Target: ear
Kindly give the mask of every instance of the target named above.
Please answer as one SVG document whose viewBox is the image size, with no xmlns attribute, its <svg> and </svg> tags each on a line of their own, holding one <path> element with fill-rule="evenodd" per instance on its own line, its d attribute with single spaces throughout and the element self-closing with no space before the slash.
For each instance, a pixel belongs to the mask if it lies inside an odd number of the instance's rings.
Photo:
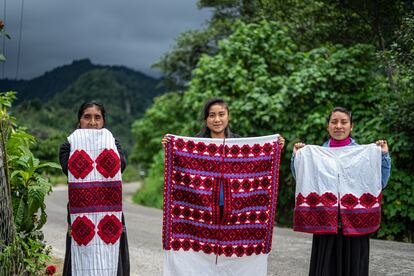
<svg viewBox="0 0 414 276">
<path fill-rule="evenodd" d="M 355 124 L 351 124 L 351 129 L 350 127 L 351 132 L 352 132 L 354 125 Z"/>
</svg>

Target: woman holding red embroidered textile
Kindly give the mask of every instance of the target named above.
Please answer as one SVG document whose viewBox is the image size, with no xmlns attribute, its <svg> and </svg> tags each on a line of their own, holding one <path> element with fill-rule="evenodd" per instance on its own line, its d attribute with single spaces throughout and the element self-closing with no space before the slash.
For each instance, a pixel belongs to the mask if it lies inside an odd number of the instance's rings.
<svg viewBox="0 0 414 276">
<path fill-rule="evenodd" d="M 66 237 L 66 248 L 63 275 L 116 275 L 121 276 L 130 275 L 130 269 L 128 245 L 124 216 L 122 212 L 122 193 L 120 173 L 124 171 L 126 164 L 126 160 L 120 144 L 108 130 L 104 129 L 105 119 L 105 111 L 104 106 L 94 101 L 82 104 L 78 112 L 78 129 L 68 137 L 67 141 L 60 146 L 59 157 L 62 170 L 68 177 L 69 186 L 75 187 L 69 190 L 68 217 L 67 215 L 68 229 Z M 114 256 L 118 256 L 118 261 L 114 260 L 114 265 L 110 270 L 77 269 L 82 262 L 90 262 L 99 265 L 106 262 L 105 257 L 99 256 L 89 261 L 85 253 L 73 256 L 72 247 L 75 243 L 79 245 L 80 251 L 85 250 L 86 246 L 91 245 L 96 247 L 119 244 L 119 253 L 116 248 Z M 75 157 L 75 153 L 86 153 L 93 148 L 88 142 L 97 142 L 101 143 L 101 147 L 105 147 L 104 153 L 112 153 L 104 156 L 103 152 L 93 161 L 88 155 L 83 160 L 81 154 Z M 79 216 L 73 221 L 72 213 L 81 213 L 82 207 L 86 207 L 85 198 L 80 195 L 92 193 L 89 199 L 93 197 L 94 205 L 88 205 L 87 215 Z M 85 221 L 89 214 L 98 215 L 100 222 L 93 225 L 93 219 Z M 71 206 L 72 198 L 80 200 L 80 206 Z M 86 151 L 72 149 L 83 143 Z M 106 250 L 98 250 L 98 254 L 110 256 Z M 79 179 L 78 183 L 70 183 L 72 179 Z M 81 170 L 80 175 L 76 175 L 76 169 Z M 75 233 L 73 227 L 78 227 L 79 231 Z M 115 211 L 120 211 L 117 219 Z M 74 159 L 78 159 L 78 163 L 73 163 Z M 84 238 L 78 233 L 85 234 Z M 112 198 L 107 198 L 110 193 Z M 89 152 L 89 156 L 95 156 Z M 96 176 L 90 178 L 91 174 Z M 78 134 L 80 132 L 87 132 Z"/>
<path fill-rule="evenodd" d="M 364 206 L 368 205 L 361 200 L 362 196 L 369 199 L 374 198 L 373 204 L 368 204 L 369 207 L 380 205 L 381 195 L 380 189 L 386 187 L 390 174 L 391 163 L 386 140 L 379 140 L 375 143 L 381 148 L 381 154 L 377 148 L 378 156 L 378 183 L 380 180 L 382 185 L 378 184 L 379 195 L 377 199 L 368 193 L 364 193 L 359 200 L 361 205 L 358 205 L 358 199 L 351 194 L 346 198 L 348 194 L 342 195 L 339 190 L 338 194 L 343 197 L 337 202 L 335 193 L 330 194 L 330 199 L 334 198 L 330 204 L 333 209 L 333 214 L 339 218 L 335 221 L 335 225 L 329 225 L 338 232 L 324 233 L 329 228 L 326 224 L 323 229 L 321 225 L 301 225 L 301 230 L 294 230 L 314 233 L 313 238 L 311 258 L 309 276 L 329 276 L 333 275 L 344 276 L 367 276 L 369 272 L 369 235 L 363 232 L 359 233 L 354 229 L 349 231 L 347 213 L 352 213 L 355 206 L 361 206 L 361 212 Z M 353 126 L 351 112 L 341 107 L 335 107 L 328 117 L 327 124 L 327 129 L 330 139 L 324 143 L 322 147 L 337 148 L 352 146 L 357 146 L 355 140 L 351 138 L 351 134 Z M 313 198 L 303 197 L 300 193 L 296 198 L 296 206 L 295 211 L 302 207 L 297 207 L 306 202 L 315 210 L 321 205 L 317 204 L 322 197 L 313 192 Z M 302 151 L 305 146 L 302 142 L 294 144 L 291 166 L 293 175 L 297 178 L 294 165 L 296 156 L 298 151 Z M 351 183 L 344 181 L 342 185 L 341 189 L 353 189 L 347 186 L 356 186 L 360 183 Z M 325 159 L 321 158 L 318 162 L 322 166 L 330 167 Z M 379 227 L 380 208 L 376 207 L 378 214 L 377 227 Z M 347 171 L 338 171 L 333 174 L 340 176 Z M 343 206 L 350 206 L 351 210 L 342 211 Z M 321 235 L 315 231 L 319 227 Z M 327 221 L 319 217 L 318 221 Z M 366 231 L 367 233 L 377 230 L 376 229 Z M 310 202 L 316 198 L 314 205 Z M 297 219 L 295 213 L 295 224 Z M 375 152 L 375 146 L 373 148 Z"/>
<path fill-rule="evenodd" d="M 164 276 L 177 275 L 181 276 L 186 275 L 222 275 L 234 275 L 237 273 L 243 275 L 267 275 L 267 258 L 268 254 L 253 255 L 238 257 L 217 256 L 212 254 L 205 254 L 201 251 L 193 253 L 192 250 L 186 251 L 182 251 L 178 255 L 172 250 L 166 250 L 164 261 Z M 226 102 L 218 98 L 214 98 L 206 102 L 203 109 L 204 126 L 196 136 L 202 138 L 216 138 L 220 139 L 227 138 L 240 138 L 240 136 L 230 131 L 229 124 L 229 108 Z M 218 203 L 220 212 L 220 219 L 223 219 L 224 201 L 224 183 L 220 182 L 220 190 Z M 169 142 L 171 137 L 165 136 L 162 142 L 165 147 Z M 279 142 L 283 148 L 284 142 L 283 137 L 279 137 Z"/>
</svg>

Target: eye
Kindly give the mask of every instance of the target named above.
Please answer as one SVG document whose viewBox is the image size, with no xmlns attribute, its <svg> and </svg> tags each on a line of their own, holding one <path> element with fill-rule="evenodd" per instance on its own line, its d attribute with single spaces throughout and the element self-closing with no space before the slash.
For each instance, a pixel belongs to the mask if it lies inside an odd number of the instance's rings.
<svg viewBox="0 0 414 276">
<path fill-rule="evenodd" d="M 102 119 L 100 115 L 96 115 L 98 116 L 95 116 L 95 120 L 98 121 L 100 121 Z"/>
<path fill-rule="evenodd" d="M 82 116 L 84 117 L 83 118 L 88 120 L 92 117 L 91 116 L 90 114 L 86 114 Z"/>
</svg>

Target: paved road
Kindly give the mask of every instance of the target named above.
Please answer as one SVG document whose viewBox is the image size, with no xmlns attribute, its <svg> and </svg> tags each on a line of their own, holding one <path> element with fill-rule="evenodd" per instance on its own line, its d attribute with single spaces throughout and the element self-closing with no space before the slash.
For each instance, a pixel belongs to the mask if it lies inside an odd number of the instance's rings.
<svg viewBox="0 0 414 276">
<path fill-rule="evenodd" d="M 124 189 L 124 203 L 123 207 L 126 220 L 129 244 L 131 266 L 131 275 L 143 275 L 147 276 L 162 275 L 163 252 L 161 243 L 162 211 L 157 209 L 132 204 L 130 198 L 137 188 L 139 184 L 125 184 Z M 272 250 L 269 259 L 268 275 L 293 276 L 307 275 L 311 245 L 311 235 L 303 233 L 297 233 L 285 228 L 275 228 Z M 376 240 L 371 240 L 370 276 L 395 275 L 414 275 L 414 244 L 410 244 Z M 48 243 L 53 249 L 53 254 L 57 257 L 64 258 L 65 243 L 67 190 L 65 186 L 56 187 L 52 195 L 47 198 L 46 202 L 48 217 L 48 221 L 44 228 L 45 237 Z"/>
</svg>

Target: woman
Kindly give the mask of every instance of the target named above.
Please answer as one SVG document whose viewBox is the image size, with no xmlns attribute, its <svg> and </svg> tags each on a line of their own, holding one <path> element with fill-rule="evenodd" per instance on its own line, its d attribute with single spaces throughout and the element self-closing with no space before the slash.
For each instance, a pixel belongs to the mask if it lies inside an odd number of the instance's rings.
<svg viewBox="0 0 414 276">
<path fill-rule="evenodd" d="M 314 234 L 313 238 L 310 269 L 309 275 L 329 275 L 358 276 L 368 275 L 369 271 L 369 235 L 344 236 L 341 229 L 341 220 L 339 219 L 338 234 Z M 340 147 L 357 145 L 354 139 L 350 138 L 353 127 L 351 112 L 342 107 L 335 107 L 331 112 L 327 120 L 327 129 L 330 139 L 323 144 L 323 147 Z M 386 187 L 390 173 L 390 157 L 388 151 L 388 146 L 386 140 L 379 140 L 375 143 L 381 148 L 382 155 L 381 166 L 381 180 L 382 188 Z M 302 143 L 296 143 L 293 148 L 293 153 L 291 167 L 293 175 L 295 176 L 294 159 L 297 152 L 306 145 Z M 338 212 L 339 216 L 342 213 Z"/>
<path fill-rule="evenodd" d="M 242 262 L 246 267 L 246 263 L 251 264 L 251 267 L 259 266 L 267 268 L 267 258 L 258 258 L 257 256 L 229 257 L 224 256 L 220 257 L 217 257 L 211 254 L 204 254 L 199 251 L 199 257 L 201 254 L 203 261 L 193 259 L 191 254 L 186 255 L 187 260 L 181 259 L 180 263 L 176 262 L 176 260 L 169 259 L 168 254 L 165 255 L 164 264 L 165 264 L 164 275 L 190 275 L 189 269 L 180 270 L 180 266 L 214 266 L 218 264 L 221 272 L 217 271 L 218 275 L 222 275 L 223 271 L 228 271 L 241 266 Z M 220 139 L 227 138 L 240 138 L 240 136 L 232 132 L 229 127 L 229 108 L 227 103 L 223 100 L 219 98 L 213 98 L 206 102 L 203 109 L 203 117 L 204 125 L 196 137 L 209 138 L 216 138 Z M 220 217 L 223 218 L 224 202 L 224 187 L 223 182 L 220 182 L 220 188 L 219 201 Z M 170 140 L 170 137 L 165 136 L 162 141 L 165 147 Z M 284 138 L 279 136 L 279 143 L 283 148 L 284 142 Z"/>
<path fill-rule="evenodd" d="M 105 124 L 105 110 L 103 105 L 93 101 L 87 102 L 81 105 L 78 112 L 78 129 L 103 129 Z M 122 233 L 120 238 L 119 255 L 117 275 L 129 275 L 130 268 L 129 259 L 128 244 L 124 217 L 122 213 Z M 71 221 L 69 213 L 69 202 L 68 204 L 68 214 L 67 218 L 68 224 L 68 230 L 66 238 L 66 249 L 63 275 L 72 275 L 71 260 L 71 245 L 72 241 L 71 230 Z M 68 163 L 71 151 L 70 143 L 67 141 L 61 145 L 59 155 L 60 163 L 64 174 L 68 176 Z M 122 173 L 126 166 L 126 160 L 119 142 L 115 139 L 115 144 L 119 155 L 121 171 Z"/>
<path fill-rule="evenodd" d="M 203 116 L 204 126 L 196 136 L 196 137 L 209 138 L 240 138 L 239 134 L 232 133 L 229 127 L 229 108 L 227 103 L 223 99 L 219 98 L 214 98 L 207 101 L 204 106 L 203 111 Z M 221 184 L 220 189 L 220 197 L 219 202 L 221 213 L 222 211 L 222 207 L 224 204 L 223 190 L 223 186 Z M 169 141 L 169 137 L 165 136 L 162 140 L 163 146 Z M 281 135 L 279 141 L 283 148 L 285 140 Z"/>
</svg>

